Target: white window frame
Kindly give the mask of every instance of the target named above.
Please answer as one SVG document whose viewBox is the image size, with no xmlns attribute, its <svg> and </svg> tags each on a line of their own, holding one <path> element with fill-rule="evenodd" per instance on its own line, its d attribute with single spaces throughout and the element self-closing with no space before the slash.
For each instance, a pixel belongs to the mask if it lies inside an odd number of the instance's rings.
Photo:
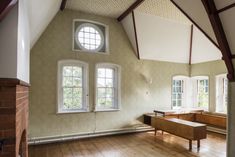
<svg viewBox="0 0 235 157">
<path fill-rule="evenodd" d="M 109 26 L 105 24 L 95 21 L 83 19 L 75 19 L 74 18 L 73 23 L 72 30 L 73 28 L 72 42 L 73 40 L 72 45 L 72 50 L 75 51 L 88 53 L 99 54 L 105 54 L 105 55 L 109 54 Z M 100 35 L 104 37 L 102 38 L 104 38 L 102 42 L 105 42 L 105 50 L 104 52 L 100 52 L 99 49 L 93 50 L 87 50 L 80 47 L 81 49 L 82 50 L 76 49 L 75 48 L 75 43 L 77 39 L 76 34 L 77 31 L 81 25 L 95 25 L 97 27 L 96 25 L 100 25 L 104 27 L 105 27 L 105 34 L 104 36 L 103 32 L 98 32 L 103 34 Z M 82 22 L 82 24 L 77 28 L 75 28 L 75 23 L 77 22 Z M 99 27 L 98 30 L 100 30 Z"/>
<path fill-rule="evenodd" d="M 195 76 L 190 79 L 192 79 L 191 83 L 192 87 L 192 98 L 193 108 L 201 108 L 198 105 L 198 81 L 203 80 L 208 80 L 208 107 L 206 108 L 202 108 L 203 110 L 208 111 L 209 111 L 210 107 L 210 83 L 209 76 Z"/>
<path fill-rule="evenodd" d="M 88 81 L 89 83 L 88 76 L 89 68 L 88 63 L 77 60 L 62 60 L 58 62 L 57 83 L 57 113 L 71 113 L 88 112 L 89 110 L 89 90 Z M 83 87 L 83 91 L 82 104 L 83 108 L 81 109 L 68 109 L 70 110 L 63 109 L 63 81 L 62 83 L 63 77 L 63 67 L 66 66 L 77 66 L 82 67 L 83 71 L 82 73 L 83 83 L 82 81 Z"/>
<path fill-rule="evenodd" d="M 111 63 L 98 63 L 97 65 L 96 63 L 95 74 L 95 112 L 104 111 L 117 111 L 121 110 L 121 67 L 119 65 Z M 101 108 L 97 106 L 97 97 L 98 99 L 97 92 L 97 84 L 98 72 L 98 68 L 110 68 L 114 69 L 114 89 L 115 87 L 114 96 L 114 107 L 110 109 L 105 108 Z"/>
<path fill-rule="evenodd" d="M 221 91 L 225 92 L 224 91 L 224 88 L 223 79 L 227 79 L 228 82 L 227 75 L 228 74 L 219 74 L 221 75 L 217 75 L 216 78 L 216 94 L 215 92 L 216 98 L 216 102 L 215 111 L 216 113 L 227 114 L 227 112 L 221 111 L 218 110 L 218 106 L 225 105 L 224 103 L 223 105 L 224 101 L 225 98 L 223 97 L 225 96 L 223 92 L 222 94 Z M 228 86 L 227 88 L 227 97 L 228 95 Z"/>
<path fill-rule="evenodd" d="M 187 108 L 189 104 L 189 102 L 188 104 L 189 98 L 188 98 L 190 94 L 190 93 L 187 92 L 191 90 L 187 89 L 189 88 L 189 84 L 190 78 L 187 76 L 177 75 L 179 76 L 173 76 L 172 81 L 171 90 L 172 88 L 171 93 L 171 106 L 173 110 L 175 110 L 183 108 Z M 182 100 L 181 98 L 182 102 L 181 106 L 178 106 L 174 107 L 173 104 L 173 81 L 176 80 L 183 80 L 184 82 L 183 89 Z"/>
</svg>

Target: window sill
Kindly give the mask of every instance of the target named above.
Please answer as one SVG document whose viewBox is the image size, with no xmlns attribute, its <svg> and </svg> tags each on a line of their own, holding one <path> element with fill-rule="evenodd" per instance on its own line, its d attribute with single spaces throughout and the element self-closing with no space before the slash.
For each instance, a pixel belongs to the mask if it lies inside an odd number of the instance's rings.
<svg viewBox="0 0 235 157">
<path fill-rule="evenodd" d="M 120 109 L 95 109 L 94 113 L 95 112 L 113 112 L 120 111 Z"/>
<path fill-rule="evenodd" d="M 87 113 L 90 111 L 86 110 L 74 110 L 70 111 L 57 111 L 58 116 L 60 114 L 70 114 L 83 113 Z"/>
</svg>

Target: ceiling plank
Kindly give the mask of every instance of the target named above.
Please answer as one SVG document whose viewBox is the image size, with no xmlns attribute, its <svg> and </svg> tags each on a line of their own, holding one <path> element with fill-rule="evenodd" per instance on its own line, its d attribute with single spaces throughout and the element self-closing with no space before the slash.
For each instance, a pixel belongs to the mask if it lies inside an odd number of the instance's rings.
<svg viewBox="0 0 235 157">
<path fill-rule="evenodd" d="M 191 25 L 191 29 L 190 40 L 190 45 L 189 58 L 189 65 L 193 64 L 192 63 L 192 55 L 193 41 L 193 25 Z"/>
<path fill-rule="evenodd" d="M 219 45 L 203 30 L 189 15 L 175 2 L 173 1 L 175 0 L 171 0 L 171 1 L 184 15 L 198 28 L 211 42 L 219 49 L 220 49 Z"/>
<path fill-rule="evenodd" d="M 139 50 L 138 39 L 136 26 L 135 15 L 133 10 L 132 12 L 132 16 L 134 28 L 135 38 L 136 43 L 137 55 L 137 56 L 140 61 L 140 55 Z"/>
<path fill-rule="evenodd" d="M 234 69 L 232 61 L 232 55 L 227 39 L 224 31 L 223 26 L 217 11 L 214 0 L 201 0 L 204 6 L 206 11 L 207 11 L 208 16 L 212 26 L 217 40 L 220 47 L 221 52 L 225 62 L 226 66 L 228 70 L 228 79 L 231 81 L 235 81 L 234 74 Z"/>
<path fill-rule="evenodd" d="M 128 14 L 129 16 L 129 12 L 130 13 L 145 1 L 143 0 L 138 0 L 132 4 L 129 8 L 120 15 L 117 19 L 119 22 L 123 20 Z"/>
<path fill-rule="evenodd" d="M 60 8 L 61 12 L 62 11 L 64 10 L 66 6 L 67 0 L 62 0 Z"/>
<path fill-rule="evenodd" d="M 1 0 L 0 5 L 0 23 L 7 14 L 18 2 L 18 0 Z"/>
<path fill-rule="evenodd" d="M 232 8 L 235 7 L 235 3 L 232 4 L 218 10 L 217 13 L 220 13 Z"/>
</svg>

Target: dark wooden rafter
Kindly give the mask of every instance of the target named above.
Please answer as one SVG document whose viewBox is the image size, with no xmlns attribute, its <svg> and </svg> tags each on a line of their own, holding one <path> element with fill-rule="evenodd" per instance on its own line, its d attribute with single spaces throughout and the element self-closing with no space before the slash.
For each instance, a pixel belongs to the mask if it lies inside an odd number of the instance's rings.
<svg viewBox="0 0 235 157">
<path fill-rule="evenodd" d="M 217 13 L 220 13 L 232 8 L 235 7 L 235 3 L 233 3 L 225 7 L 218 10 Z"/>
<path fill-rule="evenodd" d="M 145 1 L 143 0 L 138 0 L 132 4 L 129 8 L 120 15 L 117 19 L 119 22 L 123 20 L 128 14 L 129 16 L 129 12 L 130 13 Z"/>
<path fill-rule="evenodd" d="M 171 0 L 171 1 L 184 15 L 198 28 L 211 42 L 219 49 L 220 49 L 219 45 L 203 30 L 189 15 L 175 2 L 173 1 L 175 0 Z"/>
<path fill-rule="evenodd" d="M 227 68 L 228 70 L 228 79 L 231 81 L 235 81 L 234 74 L 234 69 L 232 61 L 232 55 L 226 36 L 223 27 L 222 23 L 218 14 L 214 0 L 201 0 L 204 6 L 207 13 L 213 29 L 219 45 L 224 60 Z"/>
<path fill-rule="evenodd" d="M 189 65 L 193 64 L 192 63 L 192 55 L 193 41 L 193 25 L 191 25 L 191 29 L 190 38 L 190 44 L 189 57 Z"/>
<path fill-rule="evenodd" d="M 235 54 L 232 54 L 232 59 L 235 59 Z M 224 60 L 224 57 L 222 57 L 222 60 Z"/>
<path fill-rule="evenodd" d="M 62 11 L 64 10 L 66 6 L 67 0 L 62 0 L 60 8 L 61 12 Z"/>
<path fill-rule="evenodd" d="M 18 2 L 18 0 L 1 0 L 0 3 L 0 21 L 4 20 L 3 19 L 7 14 Z"/>
<path fill-rule="evenodd" d="M 138 59 L 140 60 L 140 55 L 139 50 L 138 39 L 136 26 L 135 15 L 133 10 L 132 12 L 132 16 L 134 29 L 135 37 L 136 47 L 137 53 L 136 51 Z"/>
</svg>

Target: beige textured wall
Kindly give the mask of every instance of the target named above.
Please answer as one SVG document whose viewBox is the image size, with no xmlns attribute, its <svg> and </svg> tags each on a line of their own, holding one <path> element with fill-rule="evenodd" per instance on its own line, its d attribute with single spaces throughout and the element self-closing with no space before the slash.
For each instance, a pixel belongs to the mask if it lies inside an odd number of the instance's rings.
<svg viewBox="0 0 235 157">
<path fill-rule="evenodd" d="M 227 69 L 225 65 L 224 61 L 220 60 L 222 61 L 205 62 L 207 63 L 194 64 L 192 65 L 191 74 L 192 78 L 194 76 L 209 76 L 209 86 L 210 84 L 209 93 L 209 111 L 211 112 L 215 112 L 216 98 L 216 81 L 215 76 L 220 74 L 224 74 L 227 73 Z"/>
<path fill-rule="evenodd" d="M 73 11 L 66 10 L 63 12 L 59 12 L 55 18 L 51 23 L 33 48 L 31 54 L 31 82 L 30 107 L 30 138 L 35 137 L 56 136 L 70 134 L 84 133 L 133 127 L 141 122 L 143 113 L 151 112 L 155 109 L 171 109 L 171 78 L 175 75 L 188 75 L 188 65 L 184 64 L 178 64 L 163 62 L 137 60 L 137 58 L 121 25 L 114 19 L 103 17 L 85 14 Z M 90 106 L 92 107 L 94 103 L 94 68 L 96 63 L 101 62 L 111 62 L 120 65 L 122 68 L 121 89 L 122 107 L 121 111 L 113 112 L 109 112 L 66 114 L 56 115 L 57 85 L 57 62 L 62 59 L 77 59 L 89 63 L 89 76 Z M 110 55 L 95 54 L 80 52 L 72 52 L 72 20 L 77 18 L 92 20 L 100 22 L 109 25 L 110 33 Z M 153 81 L 151 85 L 146 82 L 143 76 L 151 77 Z"/>
</svg>

